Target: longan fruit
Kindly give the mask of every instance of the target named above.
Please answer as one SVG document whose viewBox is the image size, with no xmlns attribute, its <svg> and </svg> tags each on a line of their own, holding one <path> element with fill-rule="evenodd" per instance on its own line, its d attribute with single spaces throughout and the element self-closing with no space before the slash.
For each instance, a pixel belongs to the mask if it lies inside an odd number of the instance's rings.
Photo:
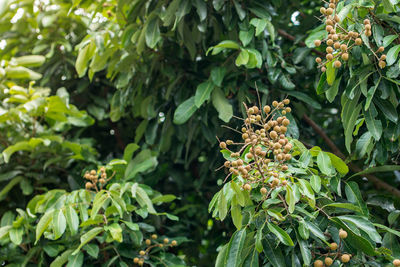
<svg viewBox="0 0 400 267">
<path fill-rule="evenodd" d="M 385 68 L 386 66 L 386 62 L 384 61 L 379 61 L 379 63 L 378 64 L 381 69 Z"/>
<path fill-rule="evenodd" d="M 104 178 L 100 178 L 102 179 L 99 179 L 99 181 L 101 184 L 105 184 L 106 182 Z"/>
<path fill-rule="evenodd" d="M 291 112 L 291 108 L 290 107 L 286 107 L 285 110 L 286 112 L 290 113 Z"/>
<path fill-rule="evenodd" d="M 347 45 L 346 44 L 342 44 L 340 47 L 340 48 L 342 51 L 346 51 L 347 49 Z"/>
<path fill-rule="evenodd" d="M 243 187 L 245 190 L 250 191 L 251 189 L 251 185 L 249 184 L 245 184 Z"/>
<path fill-rule="evenodd" d="M 333 262 L 332 258 L 328 257 L 326 257 L 324 261 L 326 266 L 330 266 L 334 263 Z"/>
<path fill-rule="evenodd" d="M 365 24 L 363 25 L 370 24 L 370 20 L 369 19 L 365 19 L 363 23 Z"/>
<path fill-rule="evenodd" d="M 361 38 L 357 38 L 355 41 L 356 46 L 357 45 L 361 45 L 362 43 L 362 42 Z"/>
<path fill-rule="evenodd" d="M 336 60 L 334 63 L 334 67 L 336 68 L 340 68 L 342 64 L 340 61 Z"/>
<path fill-rule="evenodd" d="M 316 260 L 314 263 L 314 267 L 323 267 L 323 262 L 320 260 Z"/>
<path fill-rule="evenodd" d="M 278 136 L 277 132 L 275 131 L 271 131 L 270 134 L 269 134 L 272 139 L 276 139 Z"/>
<path fill-rule="evenodd" d="M 260 193 L 264 195 L 267 194 L 267 189 L 264 187 L 263 187 L 260 189 Z"/>
<path fill-rule="evenodd" d="M 382 55 L 380 58 L 380 60 L 385 60 L 386 59 L 386 55 Z"/>
<path fill-rule="evenodd" d="M 325 23 L 326 25 L 330 25 L 333 26 L 334 24 L 334 23 L 331 19 L 327 19 Z"/>
<path fill-rule="evenodd" d="M 330 247 L 330 250 L 336 250 L 338 247 L 337 243 L 333 242 L 334 243 L 331 243 L 329 247 Z"/>
<path fill-rule="evenodd" d="M 146 242 L 145 240 L 146 245 L 149 245 L 147 246 L 151 245 L 151 240 L 150 239 L 146 239 Z"/>
<path fill-rule="evenodd" d="M 327 25 L 326 27 L 326 31 L 329 32 L 334 29 L 333 28 L 331 25 Z"/>
<path fill-rule="evenodd" d="M 142 256 L 143 256 L 147 253 L 146 252 L 142 250 L 138 253 Z"/>
<path fill-rule="evenodd" d="M 286 105 L 290 104 L 290 100 L 289 99 L 285 99 L 284 98 L 283 103 Z"/>
<path fill-rule="evenodd" d="M 340 19 L 338 15 L 336 14 L 335 13 L 334 19 L 336 22 L 340 22 Z"/>
<path fill-rule="evenodd" d="M 329 61 L 331 61 L 333 59 L 333 55 L 329 53 L 329 54 L 326 55 L 326 59 Z"/>
<path fill-rule="evenodd" d="M 326 14 L 328 15 L 332 15 L 334 10 L 332 10 L 334 9 L 330 7 L 326 9 Z"/>
<path fill-rule="evenodd" d="M 318 47 L 321 45 L 321 41 L 319 40 L 315 40 L 314 43 L 315 46 Z"/>
<path fill-rule="evenodd" d="M 340 47 L 340 43 L 339 42 L 335 42 L 334 44 L 334 48 L 337 49 L 341 48 Z"/>
<path fill-rule="evenodd" d="M 341 57 L 344 61 L 347 61 L 349 57 L 348 53 L 343 53 Z"/>
<path fill-rule="evenodd" d="M 253 106 L 252 108 L 253 108 L 255 114 L 258 114 L 259 112 L 259 110 L 257 106 Z"/>
<path fill-rule="evenodd" d="M 339 39 L 338 33 L 337 35 L 336 33 L 332 35 L 332 39 L 335 41 Z"/>
<path fill-rule="evenodd" d="M 164 238 L 163 242 L 166 244 L 168 244 L 169 243 L 169 239 L 168 238 Z"/>
<path fill-rule="evenodd" d="M 263 109 L 265 113 L 269 113 L 271 110 L 270 106 L 266 105 L 266 107 L 265 105 Z"/>
<path fill-rule="evenodd" d="M 157 239 L 159 237 L 155 234 L 154 234 L 150 237 L 153 239 Z"/>
<path fill-rule="evenodd" d="M 282 122 L 282 123 L 284 126 L 288 126 L 290 123 L 291 122 L 287 119 L 284 119 Z"/>
<path fill-rule="evenodd" d="M 366 36 L 369 37 L 372 35 L 372 31 L 371 30 L 367 30 L 365 33 Z"/>
<path fill-rule="evenodd" d="M 336 6 L 334 3 L 330 3 L 329 5 L 329 9 L 330 8 L 334 9 Z"/>
<path fill-rule="evenodd" d="M 346 254 L 343 254 L 340 259 L 342 259 L 340 260 L 344 263 L 346 263 L 350 261 L 350 255 Z"/>
<path fill-rule="evenodd" d="M 139 260 L 138 264 L 139 266 L 143 266 L 144 264 L 144 260 Z"/>
<path fill-rule="evenodd" d="M 326 8 L 322 7 L 321 6 L 320 11 L 322 14 L 326 14 Z"/>
<path fill-rule="evenodd" d="M 367 31 L 371 30 L 371 25 L 370 24 L 366 24 L 364 27 L 366 31 L 367 29 Z"/>
<path fill-rule="evenodd" d="M 326 52 L 328 53 L 332 53 L 333 52 L 333 48 L 329 46 L 326 48 Z"/>
<path fill-rule="evenodd" d="M 277 107 L 279 103 L 277 101 L 273 101 L 272 103 L 273 107 Z"/>
<path fill-rule="evenodd" d="M 135 257 L 133 260 L 133 261 L 136 265 L 139 261 L 139 258 Z"/>
<path fill-rule="evenodd" d="M 377 51 L 378 52 L 383 52 L 384 51 L 384 47 L 382 46 L 380 46 Z"/>
<path fill-rule="evenodd" d="M 291 154 L 286 154 L 285 156 L 285 160 L 287 160 L 287 161 L 291 159 L 292 158 Z"/>
<path fill-rule="evenodd" d="M 328 39 L 327 42 L 328 47 L 329 46 L 333 45 L 334 41 L 332 39 Z"/>
<path fill-rule="evenodd" d="M 393 265 L 397 267 L 398 266 L 400 266 L 400 259 L 396 259 L 393 261 Z"/>
<path fill-rule="evenodd" d="M 93 186 L 93 184 L 89 182 L 88 181 L 85 185 L 85 188 L 88 190 L 92 188 Z"/>
<path fill-rule="evenodd" d="M 281 182 L 283 186 L 286 186 L 288 183 L 288 181 L 286 180 L 284 180 Z M 287 166 L 286 165 L 286 167 L 287 167 Z"/>
<path fill-rule="evenodd" d="M 226 149 L 227 146 L 225 142 L 220 142 L 220 144 L 219 145 L 221 149 Z"/>
<path fill-rule="evenodd" d="M 325 72 L 326 71 L 326 67 L 322 67 L 321 70 L 321 72 Z"/>
<path fill-rule="evenodd" d="M 172 246 L 177 246 L 177 241 L 175 240 L 174 239 L 171 243 Z"/>
<path fill-rule="evenodd" d="M 340 229 L 339 232 L 339 236 L 342 240 L 343 239 L 347 238 L 348 235 L 346 231 L 342 229 Z"/>
</svg>

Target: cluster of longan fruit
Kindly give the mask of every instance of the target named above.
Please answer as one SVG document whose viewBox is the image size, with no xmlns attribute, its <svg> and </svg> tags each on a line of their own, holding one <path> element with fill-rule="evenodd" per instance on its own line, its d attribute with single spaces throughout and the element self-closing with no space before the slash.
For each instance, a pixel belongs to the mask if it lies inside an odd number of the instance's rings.
<svg viewBox="0 0 400 267">
<path fill-rule="evenodd" d="M 359 46 L 364 43 L 360 37 L 360 33 L 353 31 L 348 31 L 339 24 L 340 20 L 336 10 L 338 0 L 330 0 L 328 7 L 321 7 L 320 11 L 325 18 L 325 28 L 328 33 L 327 39 L 325 40 L 327 45 L 326 52 L 326 61 L 324 61 L 319 57 L 315 58 L 322 72 L 326 72 L 326 64 L 333 61 L 333 66 L 339 69 L 342 65 L 342 61 L 348 61 L 349 57 L 349 51 L 355 46 Z M 378 66 L 383 69 L 386 65 L 385 58 L 386 60 L 386 55 L 377 56 L 377 53 L 382 53 L 385 47 L 381 46 L 376 51 L 372 51 L 379 61 Z M 363 33 L 368 37 L 372 36 L 371 24 L 369 19 L 364 19 L 364 29 Z M 317 48 L 322 44 L 322 40 L 315 40 L 314 43 Z"/>
<path fill-rule="evenodd" d="M 98 174 L 96 170 L 86 171 L 83 177 L 87 180 L 89 180 L 90 181 L 86 182 L 85 187 L 87 190 L 95 189 L 97 192 L 98 188 L 102 189 L 101 188 L 113 177 L 107 178 L 107 175 L 105 167 L 101 167 L 100 169 L 100 173 Z M 97 187 L 97 186 L 99 183 L 99 187 Z"/>
<path fill-rule="evenodd" d="M 150 253 L 151 249 L 158 247 L 159 248 L 171 247 L 176 246 L 178 245 L 176 240 L 174 240 L 170 241 L 168 238 L 164 238 L 161 243 L 157 241 L 158 237 L 156 234 L 152 234 L 150 239 L 145 239 L 145 243 L 147 247 L 146 249 L 139 252 L 139 256 L 134 258 L 133 261 L 134 263 L 140 265 L 138 266 L 143 266 L 146 256 Z"/>
<path fill-rule="evenodd" d="M 286 106 L 291 102 L 288 98 L 280 102 L 273 100 L 272 107 L 268 105 L 264 106 L 262 110 L 256 106 L 246 108 L 247 118 L 244 119 L 244 124 L 241 130 L 243 142 L 236 143 L 231 140 L 224 142 L 220 142 L 220 148 L 229 150 L 232 160 L 225 161 L 224 165 L 229 171 L 229 175 L 241 176 L 245 181 L 242 187 L 249 192 L 252 188 L 252 183 L 256 187 L 260 184 L 267 185 L 272 188 L 276 187 L 281 184 L 285 186 L 288 181 L 284 179 L 285 175 L 283 172 L 288 170 L 288 166 L 283 163 L 291 159 L 290 151 L 292 147 L 285 135 L 290 121 L 285 115 L 291 112 L 291 108 Z M 239 145 L 241 146 L 238 152 L 234 152 L 227 147 L 232 145 Z M 265 195 L 268 191 L 263 185 L 259 191 Z M 246 151 L 245 155 L 241 159 L 241 155 Z"/>
<path fill-rule="evenodd" d="M 329 245 L 329 248 L 328 248 L 331 252 L 324 254 L 325 257 L 323 261 L 319 259 L 314 262 L 314 267 L 316 267 L 331 266 L 336 259 L 338 259 L 343 263 L 348 263 L 350 260 L 352 255 L 350 254 L 346 254 L 341 252 L 341 247 L 336 243 L 334 242 Z M 346 231 L 340 228 L 339 232 L 339 236 L 341 240 L 346 239 L 348 235 Z"/>
</svg>

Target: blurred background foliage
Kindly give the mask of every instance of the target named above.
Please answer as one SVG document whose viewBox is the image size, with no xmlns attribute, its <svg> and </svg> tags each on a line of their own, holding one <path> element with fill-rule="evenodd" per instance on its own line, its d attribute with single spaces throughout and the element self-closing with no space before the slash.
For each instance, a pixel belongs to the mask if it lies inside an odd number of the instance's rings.
<svg viewBox="0 0 400 267">
<path fill-rule="evenodd" d="M 362 112 L 352 123 L 351 134 L 356 124 L 353 150 L 346 149 L 341 98 L 349 86 L 354 87 L 363 74 L 356 71 L 362 64 L 368 64 L 362 54 L 340 70 L 342 78 L 338 96 L 327 99 L 322 93 L 330 89 L 319 86 L 320 73 L 315 64 L 315 56 L 324 56 L 324 48 L 313 48 L 313 41 L 321 36 L 321 23 L 317 18 L 321 1 L 202 0 L 120 1 L 0 0 L 0 43 L 2 102 L 0 109 L 1 151 L 19 141 L 32 142 L 32 119 L 21 120 L 21 126 L 28 134 L 16 129 L 14 122 L 1 120 L 7 110 L 19 108 L 7 100 L 14 84 L 20 86 L 30 94 L 30 80 L 36 80 L 36 86 L 43 88 L 57 99 L 74 105 L 85 114 L 85 123 L 75 123 L 69 119 L 60 126 L 47 120 L 46 114 L 24 114 L 34 118 L 43 117 L 42 134 L 57 135 L 69 142 L 80 144 L 80 156 L 72 155 L 64 142 L 37 147 L 24 152 L 16 152 L 6 164 L 6 157 L 0 161 L 0 186 L 14 185 L 1 200 L 3 209 L 24 207 L 33 194 L 57 187 L 76 189 L 85 183 L 80 179 L 82 171 L 121 156 L 126 146 L 133 142 L 150 153 L 137 160 L 151 165 L 146 172 L 138 174 L 135 179 L 163 193 L 179 196 L 167 211 L 181 218 L 178 222 L 167 222 L 162 228 L 166 235 L 185 236 L 191 241 L 179 247 L 188 264 L 204 266 L 215 260 L 218 246 L 226 242 L 234 229 L 228 222 L 213 221 L 207 211 L 208 204 L 225 176 L 222 171 L 216 171 L 223 161 L 218 152 L 216 136 L 229 139 L 234 132 L 221 126 L 229 121 L 231 126 L 242 123 L 234 117 L 243 115 L 242 103 L 263 104 L 289 96 L 293 111 L 290 135 L 300 140 L 307 148 L 317 145 L 327 151 L 341 152 L 348 162 L 352 161 L 353 172 L 384 164 L 397 165 L 399 152 L 399 131 L 397 126 L 399 83 L 398 38 L 388 44 L 387 49 L 395 48 L 393 65 L 385 71 L 387 79 L 376 86 L 374 79 L 367 79 L 367 89 L 375 85 L 380 94 L 374 94 L 374 101 L 391 110 L 378 109 L 376 117 L 386 129 L 370 149 L 362 150 L 367 144 L 364 133 L 368 132 Z M 399 194 L 400 174 L 392 169 L 383 169 L 377 176 L 357 180 L 367 201 L 380 207 L 377 213 L 397 212 Z M 390 1 L 392 10 L 386 11 L 380 3 L 375 4 L 371 1 L 342 1 L 374 9 L 379 13 L 384 36 L 388 35 L 391 28 L 399 32 L 398 1 Z M 39 63 L 27 64 L 22 57 L 29 55 L 40 56 Z M 318 125 L 333 143 L 333 148 L 318 130 Z M 48 153 L 34 164 L 26 159 L 35 160 L 42 153 Z M 12 72 L 19 66 L 24 67 L 23 74 Z M 45 94 L 43 105 L 52 101 Z M 384 103 L 390 94 L 391 98 L 390 106 Z M 58 163 L 52 154 L 57 153 Z M 388 205 L 382 208 L 382 201 Z"/>
</svg>

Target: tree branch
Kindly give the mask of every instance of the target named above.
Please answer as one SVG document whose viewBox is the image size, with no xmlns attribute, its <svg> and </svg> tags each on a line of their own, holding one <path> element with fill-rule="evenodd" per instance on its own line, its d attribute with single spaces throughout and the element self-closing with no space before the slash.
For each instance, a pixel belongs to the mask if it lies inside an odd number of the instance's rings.
<svg viewBox="0 0 400 267">
<path fill-rule="evenodd" d="M 281 29 L 278 29 L 278 34 L 292 41 L 295 41 L 296 38 L 285 31 Z M 320 51 L 315 49 L 310 49 L 314 52 L 320 56 L 325 57 L 325 55 L 324 53 Z M 298 44 L 304 47 L 306 47 L 306 45 L 303 41 L 299 41 L 301 42 L 298 42 Z"/>
<path fill-rule="evenodd" d="M 334 154 L 343 160 L 345 160 L 346 157 L 340 150 L 327 135 L 314 121 L 305 114 L 303 116 L 304 121 L 306 121 L 313 129 L 317 134 L 319 134 L 326 143 L 330 148 Z M 375 176 L 370 174 L 366 174 L 365 177 L 371 182 L 379 189 L 383 189 L 392 194 L 398 198 L 400 198 L 400 191 L 396 188 L 381 180 Z M 356 172 L 361 172 L 362 170 L 361 168 L 356 165 L 352 163 L 347 164 L 351 171 Z"/>
</svg>

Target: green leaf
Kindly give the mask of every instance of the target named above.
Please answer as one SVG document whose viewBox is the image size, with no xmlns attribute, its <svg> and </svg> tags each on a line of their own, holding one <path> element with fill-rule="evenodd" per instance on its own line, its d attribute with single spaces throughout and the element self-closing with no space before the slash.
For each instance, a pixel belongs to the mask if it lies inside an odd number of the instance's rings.
<svg viewBox="0 0 400 267">
<path fill-rule="evenodd" d="M 345 162 L 340 158 L 334 154 L 329 152 L 323 152 L 326 153 L 328 155 L 334 168 L 340 173 L 343 174 L 347 174 L 349 171 L 349 169 Z"/>
<path fill-rule="evenodd" d="M 268 222 L 267 225 L 270 231 L 277 236 L 280 241 L 284 244 L 288 246 L 294 246 L 294 244 L 292 240 L 288 234 L 282 229 L 278 226 L 274 224 Z"/>
<path fill-rule="evenodd" d="M 233 115 L 233 110 L 232 106 L 227 99 L 226 99 L 222 90 L 218 88 L 215 88 L 212 94 L 212 102 L 219 114 L 219 118 L 225 122 L 229 122 Z"/>
<path fill-rule="evenodd" d="M 364 217 L 356 215 L 344 215 L 342 216 L 338 216 L 338 217 L 342 222 L 351 223 L 352 223 L 358 228 L 365 232 L 374 242 L 381 243 L 382 241 L 381 237 L 378 233 L 373 225 L 370 221 Z"/>
<path fill-rule="evenodd" d="M 36 244 L 42 235 L 43 233 L 48 227 L 52 221 L 53 217 L 54 210 L 45 213 L 41 218 L 38 223 L 36 227 L 36 239 L 35 244 Z"/>
<path fill-rule="evenodd" d="M 332 167 L 331 169 L 332 164 L 330 158 L 326 152 L 321 151 L 318 155 L 317 158 L 317 164 L 322 173 L 328 176 L 332 175 Z"/>
<path fill-rule="evenodd" d="M 398 55 L 400 51 L 400 45 L 396 45 L 389 49 L 388 53 L 385 55 L 387 56 L 386 61 L 388 66 L 390 66 L 394 64 L 397 60 Z"/>
<path fill-rule="evenodd" d="M 18 66 L 14 67 L 9 66 L 5 68 L 6 76 L 7 78 L 14 79 L 21 79 L 38 80 L 42 78 L 42 76 L 41 74 L 31 70 L 27 68 L 22 66 Z"/>
<path fill-rule="evenodd" d="M 46 59 L 44 56 L 40 55 L 26 55 L 28 56 L 24 56 L 13 58 L 11 59 L 11 63 L 14 65 L 22 66 L 27 67 L 37 67 L 42 66 Z"/>
<path fill-rule="evenodd" d="M 325 236 L 318 226 L 311 222 L 305 221 L 304 222 L 307 226 L 307 227 L 310 231 L 310 232 L 323 241 L 326 241 L 326 237 Z"/>
<path fill-rule="evenodd" d="M 362 196 L 357 183 L 353 182 L 348 182 L 347 184 L 346 182 L 345 190 L 346 196 L 348 201 L 358 206 L 361 210 L 363 215 L 368 216 L 369 214 L 367 207 L 365 203 L 362 198 Z"/>
<path fill-rule="evenodd" d="M 322 207 L 323 210 L 326 207 L 335 207 L 345 209 L 351 210 L 357 212 L 361 212 L 361 209 L 358 207 L 350 203 L 332 203 L 328 204 Z"/>
<path fill-rule="evenodd" d="M 122 229 L 118 223 L 114 223 L 108 226 L 107 225 L 107 229 L 111 234 L 112 238 L 116 241 L 121 243 L 123 240 L 122 233 Z"/>
<path fill-rule="evenodd" d="M 310 182 L 312 187 L 314 191 L 318 193 L 320 191 L 321 187 L 321 178 L 317 175 L 313 174 L 310 179 Z"/>
<path fill-rule="evenodd" d="M 239 230 L 242 228 L 242 216 L 241 209 L 239 205 L 233 203 L 233 201 L 232 200 L 231 207 L 231 212 L 232 220 L 234 224 L 238 231 Z"/>
<path fill-rule="evenodd" d="M 243 46 L 247 46 L 253 39 L 254 33 L 254 29 L 252 28 L 248 29 L 250 30 L 240 31 L 239 34 L 239 38 L 243 45 Z"/>
<path fill-rule="evenodd" d="M 244 229 L 237 231 L 232 235 L 231 240 L 228 247 L 227 254 L 228 259 L 227 260 L 227 266 L 230 266 L 235 267 L 240 266 L 242 259 L 241 257 L 244 243 L 246 236 L 246 228 L 244 228 Z"/>
<path fill-rule="evenodd" d="M 105 202 L 109 197 L 109 195 L 103 190 L 99 192 L 98 192 L 95 197 L 93 201 L 93 204 L 90 216 L 91 219 L 94 219 L 98 213 L 100 209 L 101 209 Z"/>
<path fill-rule="evenodd" d="M 149 48 L 153 49 L 161 39 L 159 25 L 159 20 L 157 16 L 154 16 L 148 23 L 146 29 L 145 37 L 146 43 Z"/>
<path fill-rule="evenodd" d="M 242 49 L 235 61 L 236 66 L 246 65 L 248 63 L 249 59 L 249 54 L 247 50 L 243 49 Z"/>
<path fill-rule="evenodd" d="M 86 233 L 81 236 L 80 241 L 81 242 L 79 246 L 72 254 L 73 255 L 75 255 L 79 253 L 81 248 L 88 243 L 98 235 L 105 230 L 101 227 L 95 227 Z"/>
<path fill-rule="evenodd" d="M 379 224 L 377 223 L 372 224 L 376 227 L 377 227 L 384 230 L 385 231 L 395 235 L 399 237 L 400 237 L 400 232 L 392 229 L 384 225 Z"/>
<path fill-rule="evenodd" d="M 309 243 L 301 238 L 300 238 L 298 233 L 296 231 L 296 237 L 298 241 L 300 249 L 301 254 L 305 265 L 309 266 L 311 262 L 312 258 L 311 251 L 309 247 Z"/>
<path fill-rule="evenodd" d="M 267 20 L 265 19 L 253 18 L 252 20 L 251 18 L 250 24 L 254 26 L 256 30 L 255 32 L 255 36 L 257 36 L 261 34 L 265 29 L 267 25 Z"/>
<path fill-rule="evenodd" d="M 263 243 L 264 253 L 265 256 L 274 267 L 286 267 L 285 261 L 283 255 L 282 256 L 282 251 L 280 248 L 276 247 L 274 243 L 273 244 L 267 235 L 267 238 L 264 238 L 262 242 Z"/>
<path fill-rule="evenodd" d="M 375 249 L 369 241 L 361 236 L 360 236 L 355 233 L 344 223 L 338 218 L 334 217 L 329 219 L 332 221 L 348 233 L 348 237 L 346 239 L 346 243 L 348 243 L 354 248 L 362 251 L 368 255 L 372 256 L 376 255 Z"/>
<path fill-rule="evenodd" d="M 52 220 L 53 224 L 54 238 L 57 239 L 62 236 L 65 231 L 66 227 L 66 220 L 62 210 L 60 208 L 59 210 L 55 210 L 53 214 L 53 218 Z"/>
<path fill-rule="evenodd" d="M 201 83 L 197 87 L 195 97 L 195 105 L 199 108 L 205 101 L 209 100 L 211 92 L 212 92 L 215 87 L 213 83 L 209 81 Z"/>
<path fill-rule="evenodd" d="M 331 103 L 333 102 L 338 92 L 340 83 L 342 76 L 341 76 L 337 79 L 335 79 L 335 80 L 330 88 L 326 91 L 325 92 L 327 100 Z"/>
<path fill-rule="evenodd" d="M 186 122 L 194 113 L 197 109 L 197 107 L 195 104 L 195 96 L 193 96 L 191 97 L 180 104 L 175 111 L 174 116 L 173 122 L 176 124 L 182 124 Z"/>
<path fill-rule="evenodd" d="M 349 178 L 351 178 L 357 176 L 359 176 L 371 173 L 386 172 L 391 172 L 395 171 L 400 170 L 400 166 L 398 165 L 385 165 L 383 166 L 371 167 L 364 170 L 360 172 L 356 173 Z"/>
<path fill-rule="evenodd" d="M 243 208 L 245 205 L 245 199 L 242 191 L 238 185 L 237 186 L 236 182 L 232 181 L 229 183 L 231 184 L 231 188 L 234 190 L 236 194 L 235 194 L 238 204 L 242 206 Z"/>
<path fill-rule="evenodd" d="M 223 191 L 223 189 L 219 195 L 218 203 L 218 207 L 219 217 L 222 222 L 225 218 L 227 214 L 227 202 Z"/>
<path fill-rule="evenodd" d="M 263 224 L 261 228 L 258 229 L 255 237 L 255 247 L 256 249 L 260 254 L 263 250 L 262 240 L 263 238 L 263 231 L 265 224 Z"/>
<path fill-rule="evenodd" d="M 176 198 L 176 196 L 171 194 L 167 194 L 165 195 L 161 195 L 156 197 L 152 199 L 152 203 L 165 203 L 174 201 Z"/>
<path fill-rule="evenodd" d="M 385 48 L 391 44 L 398 36 L 396 35 L 387 35 L 389 36 L 385 36 L 383 39 L 383 45 Z"/>
<path fill-rule="evenodd" d="M 83 248 L 90 256 L 96 259 L 98 258 L 99 250 L 99 246 L 95 244 L 88 244 L 83 247 Z"/>
<path fill-rule="evenodd" d="M 391 121 L 395 123 L 397 123 L 398 119 L 398 116 L 396 108 L 393 105 L 390 101 L 384 100 L 378 98 L 374 98 L 373 101 L 378 107 L 382 112 L 385 117 Z"/>
<path fill-rule="evenodd" d="M 87 45 L 80 49 L 75 63 L 75 68 L 78 74 L 79 78 L 83 77 L 84 76 L 88 66 L 89 61 L 92 57 L 96 48 L 93 42 L 89 42 Z"/>
<path fill-rule="evenodd" d="M 132 196 L 136 198 L 141 207 L 147 207 L 148 212 L 152 214 L 155 214 L 156 212 L 152 203 L 152 202 L 149 197 L 145 190 L 144 190 L 140 187 L 138 186 L 135 188 L 136 190 L 134 195 L 133 190 L 132 188 Z M 133 186 L 132 187 L 133 189 Z"/>
<path fill-rule="evenodd" d="M 68 260 L 68 265 L 67 263 L 66 267 L 81 267 L 83 264 L 84 256 L 82 252 L 80 252 L 74 255 L 69 255 Z"/>
<path fill-rule="evenodd" d="M 214 67 L 211 71 L 211 79 L 215 85 L 221 87 L 223 79 L 225 75 L 227 69 L 224 67 Z"/>
<path fill-rule="evenodd" d="M 20 245 L 22 243 L 23 235 L 24 233 L 23 228 L 11 228 L 9 231 L 9 235 L 11 242 L 15 244 L 16 245 Z"/>
<path fill-rule="evenodd" d="M 305 220 L 300 220 L 299 223 L 298 232 L 302 238 L 302 239 L 307 240 L 309 238 L 310 232 L 307 226 L 304 221 Z"/>
<path fill-rule="evenodd" d="M 374 108 L 373 105 L 368 110 L 364 112 L 365 121 L 368 129 L 369 131 L 376 141 L 379 141 L 381 137 L 382 133 L 382 124 L 380 120 L 375 120 L 375 116 L 373 114 L 372 110 L 375 110 L 375 106 Z"/>
<path fill-rule="evenodd" d="M 317 27 L 319 28 L 314 29 L 308 36 L 305 41 L 306 46 L 309 48 L 314 48 L 315 46 L 314 41 L 317 40 L 324 40 L 327 35 L 327 33 L 325 29 L 322 29 L 322 27 Z"/>
<path fill-rule="evenodd" d="M 351 143 L 353 139 L 353 131 L 356 124 L 356 121 L 360 112 L 362 107 L 360 103 L 357 105 L 359 98 L 360 93 L 358 93 L 352 100 L 348 99 L 344 93 L 342 96 L 342 105 L 343 107 L 341 116 L 342 116 L 343 125 L 345 133 L 345 142 L 346 148 L 349 153 L 351 152 Z"/>
<path fill-rule="evenodd" d="M 292 188 L 288 185 L 287 184 L 286 189 L 285 200 L 287 203 L 289 207 L 289 212 L 292 214 L 295 208 L 296 199 L 295 194 Z"/>
<path fill-rule="evenodd" d="M 226 244 L 225 244 L 219 252 L 215 263 L 215 267 L 225 267 L 227 263 L 227 258 L 228 246 L 230 243 Z"/>
<path fill-rule="evenodd" d="M 259 253 L 256 249 L 252 249 L 249 254 L 244 261 L 242 266 L 245 267 L 259 267 Z"/>
<path fill-rule="evenodd" d="M 53 261 L 50 265 L 50 267 L 62 267 L 66 265 L 64 264 L 68 261 L 68 257 L 72 254 L 73 250 L 74 249 L 69 249 L 64 252 Z"/>
<path fill-rule="evenodd" d="M 283 87 L 288 90 L 293 90 L 295 87 L 295 85 L 290 79 L 287 75 L 283 74 L 279 77 L 279 81 L 282 86 Z"/>
<path fill-rule="evenodd" d="M 137 144 L 133 143 L 130 143 L 125 147 L 124 152 L 123 158 L 126 162 L 130 162 L 135 151 L 140 148 Z"/>
<path fill-rule="evenodd" d="M 332 86 L 335 80 L 336 76 L 336 68 L 334 68 L 333 63 L 333 61 L 331 61 L 326 64 L 326 80 L 328 84 L 328 85 Z"/>
</svg>

